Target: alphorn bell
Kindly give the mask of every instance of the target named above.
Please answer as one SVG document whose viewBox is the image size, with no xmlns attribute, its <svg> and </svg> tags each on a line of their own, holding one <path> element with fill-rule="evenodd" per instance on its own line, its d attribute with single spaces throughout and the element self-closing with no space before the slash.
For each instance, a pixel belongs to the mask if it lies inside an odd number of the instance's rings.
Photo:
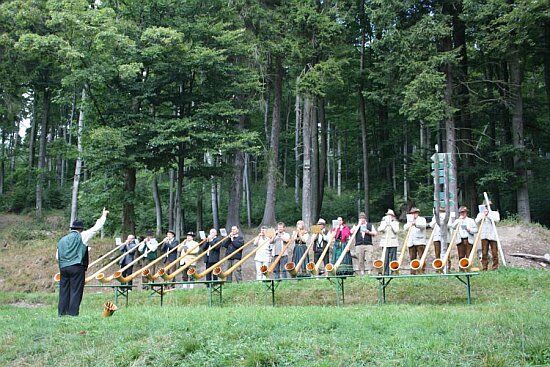
<svg viewBox="0 0 550 367">
<path fill-rule="evenodd" d="M 378 274 L 382 274 L 384 270 L 384 264 L 386 256 L 387 250 L 387 246 L 389 238 L 389 231 L 387 227 L 386 226 L 385 241 L 386 246 L 383 247 L 382 255 L 380 259 L 377 259 L 373 261 L 373 267 L 374 271 Z M 390 229 L 391 231 L 391 226 Z"/>
<path fill-rule="evenodd" d="M 337 274 L 337 271 L 342 262 L 345 257 L 346 253 L 350 250 L 351 246 L 355 243 L 357 231 L 361 228 L 357 225 L 355 230 L 351 233 L 350 237 L 351 237 L 337 260 L 334 265 L 330 263 L 326 265 L 325 270 L 326 270 L 326 274 L 328 277 L 328 274 L 335 275 Z"/>
<path fill-rule="evenodd" d="M 333 242 L 334 242 L 335 236 L 335 232 L 331 232 L 331 236 L 326 246 L 317 262 L 318 263 L 311 262 L 306 265 L 306 270 L 311 274 L 315 276 L 319 273 L 319 271 L 320 265 Z"/>
<path fill-rule="evenodd" d="M 426 262 L 428 252 L 429 252 L 430 247 L 433 243 L 434 231 L 432 231 L 425 249 L 421 259 L 415 259 L 411 261 L 410 265 L 412 270 L 416 270 L 423 269 Z"/>
<path fill-rule="evenodd" d="M 455 243 L 455 239 L 459 229 L 458 225 L 453 231 L 451 237 L 450 241 L 449 246 L 448 246 L 444 256 L 443 259 L 436 259 L 432 262 L 432 266 L 437 272 L 441 272 L 446 264 L 447 264 L 450 258 L 452 248 L 456 245 Z"/>
<path fill-rule="evenodd" d="M 268 238 L 268 239 L 264 241 L 249 253 L 224 272 L 222 270 L 221 266 L 217 266 L 213 271 L 212 274 L 222 280 L 224 280 L 235 270 L 243 263 L 248 259 L 254 255 L 259 249 L 268 244 L 271 242 L 272 238 Z M 255 239 L 251 241 L 251 242 L 255 241 Z"/>
<path fill-rule="evenodd" d="M 119 244 L 112 249 L 88 265 L 88 269 L 89 269 L 96 264 L 107 257 L 112 254 L 119 249 Z M 54 277 L 54 281 L 59 282 L 61 278 L 61 277 L 60 273 L 56 273 Z"/>
<path fill-rule="evenodd" d="M 479 243 L 481 239 L 481 235 L 482 231 L 480 230 L 479 230 L 475 238 L 469 257 L 464 257 L 466 258 L 459 259 L 459 268 L 468 272 L 473 264 L 475 257 L 477 253 L 477 248 Z M 486 217 L 484 216 L 481 221 L 480 228 L 482 228 L 485 222 Z"/>
<path fill-rule="evenodd" d="M 412 231 L 413 225 L 410 226 L 408 230 L 405 237 L 401 252 L 399 257 L 398 260 L 391 261 L 389 265 L 390 266 L 390 270 L 395 273 L 398 273 L 405 255 L 406 250 L 407 248 L 408 240 Z"/>
<path fill-rule="evenodd" d="M 269 267 L 265 265 L 262 265 L 260 269 L 263 275 L 268 276 L 273 273 L 276 266 L 280 261 L 283 255 L 291 243 L 295 242 L 295 240 L 297 236 L 297 231 L 294 231 L 293 234 L 289 240 L 285 242 L 285 243 L 279 254 L 274 260 Z"/>
<path fill-rule="evenodd" d="M 296 277 L 298 273 L 299 269 L 301 269 L 302 265 L 307 257 L 309 253 L 311 248 L 314 244 L 319 234 L 317 233 L 316 233 L 312 235 L 309 245 L 308 245 L 306 250 L 302 256 L 296 264 L 293 262 L 289 262 L 285 265 L 285 269 L 290 276 L 292 277 Z"/>
<path fill-rule="evenodd" d="M 177 259 L 165 266 L 159 269 L 155 274 L 151 274 L 149 269 L 145 269 L 142 273 L 142 276 L 147 278 L 150 281 L 154 281 L 158 278 L 164 275 L 168 269 L 170 269 L 177 264 L 185 257 L 187 256 L 198 247 L 202 245 L 206 240 L 206 237 L 205 239 L 193 246 L 189 249 L 180 255 Z"/>
<path fill-rule="evenodd" d="M 117 273 L 120 273 L 120 275 L 127 269 L 132 266 L 147 255 L 147 251 L 143 251 L 145 252 L 139 256 L 131 262 L 122 268 L 118 271 L 117 271 L 107 278 L 103 272 L 98 273 L 95 277 L 95 279 L 96 279 L 102 283 L 108 283 L 112 281 L 112 280 L 116 278 Z M 123 254 L 124 255 L 128 254 L 131 251 L 138 248 L 140 246 L 138 245 L 131 250 Z M 158 246 L 159 246 L 164 243 L 165 239 L 158 244 Z M 144 242 L 143 240 L 140 244 Z"/>
<path fill-rule="evenodd" d="M 187 271 L 187 275 L 189 276 L 193 276 L 194 279 L 199 279 L 205 276 L 211 272 L 218 266 L 222 264 L 236 254 L 241 251 L 242 251 L 251 244 L 251 240 L 247 243 L 246 243 L 242 246 L 220 260 L 200 273 L 197 273 L 196 269 L 192 268 Z M 227 235 L 226 239 L 230 237 L 228 236 Z"/>
<path fill-rule="evenodd" d="M 192 265 L 202 258 L 202 257 L 206 256 L 209 250 L 207 249 L 201 253 L 196 256 L 195 259 L 187 263 L 170 274 L 165 273 L 161 274 L 161 276 L 165 281 L 169 281 L 174 279 L 177 275 L 186 270 Z M 230 236 L 226 236 L 216 243 L 210 248 L 210 250 L 214 249 L 217 247 L 226 240 Z M 204 243 L 206 239 L 200 242 Z"/>
</svg>

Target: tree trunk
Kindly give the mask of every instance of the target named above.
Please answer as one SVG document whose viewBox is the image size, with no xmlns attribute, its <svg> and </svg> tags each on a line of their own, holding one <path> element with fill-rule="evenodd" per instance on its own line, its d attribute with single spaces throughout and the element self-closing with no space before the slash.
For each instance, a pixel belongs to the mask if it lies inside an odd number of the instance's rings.
<svg viewBox="0 0 550 367">
<path fill-rule="evenodd" d="M 550 20 L 546 20 L 544 26 L 544 45 L 543 49 L 544 67 L 544 76 L 547 99 L 548 106 L 550 106 Z M 548 110 L 550 114 L 550 109 L 548 109 Z"/>
<path fill-rule="evenodd" d="M 289 125 L 291 109 L 290 107 L 291 105 L 291 101 L 289 98 L 287 105 L 287 110 L 285 124 L 285 137 L 284 142 L 283 165 L 283 185 L 286 189 L 287 185 L 287 176 L 288 156 L 289 139 L 288 137 L 289 129 Z"/>
<path fill-rule="evenodd" d="M 278 167 L 278 151 L 280 128 L 282 91 L 283 75 L 284 71 L 281 64 L 281 60 L 277 59 L 275 63 L 274 97 L 270 143 L 270 150 L 268 154 L 267 190 L 265 208 L 261 225 L 272 226 L 276 224 L 275 210 L 277 177 Z"/>
<path fill-rule="evenodd" d="M 513 145 L 516 151 L 514 158 L 514 166 L 519 181 L 519 185 L 516 192 L 518 215 L 523 222 L 531 222 L 529 196 L 528 187 L 528 177 L 525 158 L 526 147 L 524 141 L 523 99 L 522 96 L 522 67 L 519 52 L 518 50 L 512 50 L 509 63 L 510 73 L 510 94 L 512 98 L 511 104 L 512 108 L 512 134 Z"/>
<path fill-rule="evenodd" d="M 37 132 L 37 111 L 38 101 L 39 95 L 35 90 L 33 96 L 32 118 L 31 119 L 31 130 L 28 138 L 29 140 L 29 157 L 28 161 L 29 165 L 29 172 L 31 172 L 34 166 L 35 148 L 35 144 Z"/>
<path fill-rule="evenodd" d="M 183 188 L 184 166 L 184 158 L 182 155 L 182 151 L 178 157 L 177 166 L 176 193 L 175 198 L 175 224 L 176 238 L 181 238 L 182 232 L 183 226 L 184 228 L 183 217 L 182 192 Z"/>
<path fill-rule="evenodd" d="M 341 197 L 342 185 L 342 148 L 341 139 L 339 136 L 337 139 L 337 195 Z"/>
<path fill-rule="evenodd" d="M 122 234 L 124 238 L 130 234 L 135 234 L 135 212 L 134 201 L 135 197 L 136 177 L 136 168 L 132 167 L 127 167 L 123 169 L 123 186 L 124 196 L 122 206 Z"/>
<path fill-rule="evenodd" d="M 213 228 L 218 229 L 218 231 L 220 227 L 219 222 L 218 199 L 217 201 L 218 192 L 216 180 L 214 176 L 211 176 L 211 205 L 213 221 Z"/>
<path fill-rule="evenodd" d="M 311 138 L 311 151 L 312 151 L 310 167 L 311 173 L 311 220 L 312 222 L 316 221 L 319 208 L 319 152 L 318 129 L 318 117 L 317 110 L 318 98 L 313 98 L 312 110 L 309 116 L 311 120 L 310 124 Z"/>
<path fill-rule="evenodd" d="M 196 205 L 196 233 L 197 233 L 203 229 L 203 194 L 204 188 L 202 183 L 200 183 L 199 186 Z"/>
<path fill-rule="evenodd" d="M 327 170 L 327 159 L 328 155 L 327 138 L 327 125 L 325 111 L 325 102 L 324 98 L 319 98 L 318 111 L 319 123 L 320 127 L 319 152 L 319 169 L 318 192 L 318 205 L 316 214 L 316 218 L 319 218 L 321 213 L 324 196 L 325 182 L 325 177 Z"/>
<path fill-rule="evenodd" d="M 153 174 L 152 187 L 152 192 L 155 206 L 156 224 L 156 235 L 160 237 L 162 233 L 162 210 L 159 192 L 157 178 L 156 174 Z M 173 230 L 172 228 L 169 229 Z"/>
<path fill-rule="evenodd" d="M 305 223 L 306 228 L 312 226 L 312 188 L 311 165 L 311 144 L 312 126 L 311 128 L 313 109 L 313 104 L 308 96 L 304 97 L 303 110 L 304 111 L 302 132 L 303 140 L 303 168 L 302 191 L 302 219 Z"/>
<path fill-rule="evenodd" d="M 169 169 L 169 193 L 168 214 L 169 228 L 174 230 L 175 226 L 174 206 L 175 199 L 174 194 L 175 178 L 175 174 L 173 168 Z"/>
<path fill-rule="evenodd" d="M 249 165 L 250 159 L 248 154 L 245 154 L 245 162 L 243 176 L 243 182 L 246 202 L 247 218 L 247 224 L 250 229 L 251 226 L 251 192 L 250 188 L 249 169 Z"/>
<path fill-rule="evenodd" d="M 234 165 L 233 169 L 232 182 L 229 193 L 229 199 L 226 223 L 226 227 L 228 230 L 232 226 L 240 226 L 240 211 L 242 199 L 242 192 L 244 161 L 244 152 L 239 150 L 235 153 L 234 160 Z M 243 130 L 245 126 L 246 116 L 241 116 L 239 120 L 239 130 Z"/>
<path fill-rule="evenodd" d="M 365 99 L 363 95 L 363 81 L 365 69 L 365 55 L 366 33 L 366 18 L 364 6 L 366 1 L 362 0 L 360 2 L 360 21 L 361 35 L 360 58 L 359 80 L 358 91 L 358 97 L 359 101 L 358 105 L 359 111 L 361 134 L 362 154 L 363 164 L 362 168 L 364 196 L 364 211 L 368 219 L 369 216 L 369 187 L 368 164 L 368 147 L 367 139 L 368 135 L 367 128 L 366 105 Z"/>
<path fill-rule="evenodd" d="M 82 134 L 84 125 L 85 117 L 84 106 L 86 99 L 86 91 L 83 87 L 81 95 L 81 105 L 79 111 L 78 123 L 77 132 L 77 157 L 75 165 L 75 171 L 73 179 L 72 195 L 71 202 L 71 215 L 70 219 L 71 223 L 77 218 L 78 212 L 78 197 L 80 178 L 81 173 L 82 169 Z"/>
<path fill-rule="evenodd" d="M 40 131 L 38 166 L 38 178 L 36 184 L 36 219 L 42 219 L 43 214 L 43 210 L 42 206 L 43 202 L 43 191 L 45 178 L 46 148 L 46 143 L 48 127 L 48 122 L 50 105 L 51 93 L 48 87 L 44 89 L 43 96 L 43 104 Z"/>
<path fill-rule="evenodd" d="M 300 205 L 300 179 L 299 175 L 300 157 L 299 149 L 300 137 L 300 133 L 302 121 L 302 103 L 300 95 L 297 92 L 296 96 L 295 107 L 295 117 L 296 121 L 295 128 L 295 145 L 294 149 L 295 161 L 295 172 L 294 195 L 294 200 L 297 207 Z M 299 81 L 297 79 L 297 84 Z"/>
<path fill-rule="evenodd" d="M 6 133 L 4 129 L 2 129 L 1 134 L 0 158 L 0 195 L 3 195 L 4 191 L 4 187 L 5 167 L 5 147 Z"/>
</svg>

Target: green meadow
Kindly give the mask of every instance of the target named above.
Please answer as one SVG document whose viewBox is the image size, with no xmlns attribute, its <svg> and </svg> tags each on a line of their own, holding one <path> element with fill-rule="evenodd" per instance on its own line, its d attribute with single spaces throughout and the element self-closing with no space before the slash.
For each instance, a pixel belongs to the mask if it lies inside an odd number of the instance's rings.
<svg viewBox="0 0 550 367">
<path fill-rule="evenodd" d="M 484 273 L 473 278 L 473 305 L 466 305 L 464 285 L 453 279 L 429 279 L 395 280 L 388 289 L 388 304 L 377 306 L 377 281 L 367 278 L 349 279 L 346 283 L 346 306 L 336 308 L 334 287 L 325 279 L 282 283 L 277 291 L 277 307 L 270 307 L 270 296 L 259 282 L 224 286 L 224 302 L 222 306 L 207 307 L 206 289 L 178 290 L 166 294 L 164 307 L 160 307 L 158 298 L 151 298 L 146 291 L 132 291 L 128 308 L 119 298 L 119 310 L 110 318 L 101 318 L 102 304 L 114 298 L 112 292 L 88 289 L 83 300 L 80 318 L 57 317 L 57 293 L 0 293 L 0 327 L 2 338 L 0 346 L 0 366 L 332 366 L 546 366 L 550 364 L 550 277 L 547 271 L 533 270 L 503 269 L 497 272 Z"/>
</svg>

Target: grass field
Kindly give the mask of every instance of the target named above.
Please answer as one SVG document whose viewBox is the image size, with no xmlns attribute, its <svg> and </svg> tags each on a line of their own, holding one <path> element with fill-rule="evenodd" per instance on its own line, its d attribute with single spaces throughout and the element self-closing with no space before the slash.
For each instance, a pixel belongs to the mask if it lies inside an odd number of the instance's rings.
<svg viewBox="0 0 550 367">
<path fill-rule="evenodd" d="M 452 279 L 397 280 L 390 286 L 387 306 L 376 306 L 376 283 L 373 279 L 357 278 L 347 282 L 347 306 L 341 308 L 329 306 L 334 303 L 334 290 L 327 281 L 305 281 L 281 285 L 277 292 L 279 307 L 268 307 L 269 299 L 260 284 L 252 283 L 224 287 L 224 306 L 208 308 L 205 289 L 169 292 L 162 308 L 144 292 L 131 292 L 129 307 L 122 307 L 111 318 L 101 318 L 102 303 L 113 298 L 111 293 L 86 292 L 79 318 L 59 318 L 56 314 L 57 295 L 50 293 L 0 293 L 0 327 L 2 338 L 0 349 L 0 366 L 321 366 L 537 366 L 550 365 L 550 277 L 548 271 L 504 269 L 497 272 L 485 273 L 473 279 L 473 305 L 466 306 L 464 286 Z"/>
</svg>

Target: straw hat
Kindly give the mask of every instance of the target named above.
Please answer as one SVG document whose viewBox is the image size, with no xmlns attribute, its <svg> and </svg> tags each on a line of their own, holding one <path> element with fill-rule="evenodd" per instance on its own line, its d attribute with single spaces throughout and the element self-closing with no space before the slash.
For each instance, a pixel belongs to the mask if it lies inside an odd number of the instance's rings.
<svg viewBox="0 0 550 367">
<path fill-rule="evenodd" d="M 324 219 L 320 218 L 319 218 L 317 222 L 318 225 L 326 225 L 326 221 Z"/>
<path fill-rule="evenodd" d="M 363 212 L 362 211 L 359 215 L 360 220 L 362 218 L 366 218 L 366 214 Z"/>
<path fill-rule="evenodd" d="M 409 214 L 418 213 L 420 213 L 420 209 L 419 209 L 416 207 L 412 207 L 409 212 Z"/>
<path fill-rule="evenodd" d="M 386 213 L 384 214 L 386 215 L 390 215 L 395 217 L 395 214 L 393 210 L 392 209 L 388 209 Z"/>
<path fill-rule="evenodd" d="M 461 206 L 459 209 L 459 213 L 466 212 L 470 211 L 469 210 L 466 206 Z"/>
<path fill-rule="evenodd" d="M 189 233 L 188 231 L 186 235 L 188 236 L 195 237 L 196 236 L 194 232 L 190 231 Z"/>
</svg>

